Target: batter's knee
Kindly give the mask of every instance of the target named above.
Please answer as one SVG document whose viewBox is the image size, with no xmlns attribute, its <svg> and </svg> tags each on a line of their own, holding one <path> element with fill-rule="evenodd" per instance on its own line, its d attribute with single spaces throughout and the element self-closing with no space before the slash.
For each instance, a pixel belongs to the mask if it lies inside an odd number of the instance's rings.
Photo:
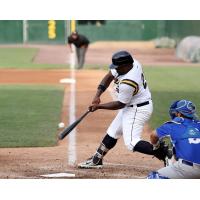
<svg viewBox="0 0 200 200">
<path fill-rule="evenodd" d="M 135 147 L 130 144 L 132 143 L 126 145 L 126 146 L 129 151 L 133 151 L 134 148 Z"/>
<path fill-rule="evenodd" d="M 138 138 L 136 139 L 135 139 L 130 142 L 125 142 L 125 144 L 128 150 L 132 151 L 133 153 L 135 145 L 142 139 Z"/>
</svg>

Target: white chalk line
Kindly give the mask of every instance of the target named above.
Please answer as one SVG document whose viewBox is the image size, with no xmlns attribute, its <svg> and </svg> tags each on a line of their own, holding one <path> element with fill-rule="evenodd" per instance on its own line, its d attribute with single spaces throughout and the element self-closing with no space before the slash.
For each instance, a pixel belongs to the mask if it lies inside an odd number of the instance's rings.
<svg viewBox="0 0 200 200">
<path fill-rule="evenodd" d="M 76 102 L 76 97 L 75 99 L 76 93 L 76 88 L 75 69 L 76 55 L 75 53 L 71 53 L 70 56 L 70 78 L 65 78 L 60 80 L 60 83 L 64 83 L 65 84 L 69 83 L 70 84 L 70 88 L 69 107 L 69 124 L 70 124 L 74 122 L 76 118 L 75 116 L 76 112 L 75 108 Z M 76 152 L 76 128 L 74 128 L 68 137 L 68 165 L 70 166 L 74 166 L 76 162 L 77 157 Z M 66 173 L 62 172 L 64 173 L 49 174 L 39 175 L 42 177 L 50 178 L 69 177 L 75 177 L 75 174 Z M 75 46 L 74 48 L 72 44 L 73 52 L 75 52 Z M 68 94 L 65 92 L 64 100 L 66 98 L 66 94 Z"/>
<path fill-rule="evenodd" d="M 76 162 L 77 157 L 76 152 L 76 128 L 74 128 L 71 133 L 70 132 L 68 139 L 69 137 L 68 146 L 68 165 L 70 166 L 74 166 Z M 76 119 L 76 99 L 76 82 L 74 81 L 74 83 L 71 83 L 70 86 L 70 95 L 69 112 L 69 124 L 73 123 Z M 75 48 L 72 44 L 73 53 L 71 53 L 70 58 L 70 77 L 72 80 L 77 80 L 75 78 L 75 56 L 76 58 L 75 52 Z"/>
</svg>

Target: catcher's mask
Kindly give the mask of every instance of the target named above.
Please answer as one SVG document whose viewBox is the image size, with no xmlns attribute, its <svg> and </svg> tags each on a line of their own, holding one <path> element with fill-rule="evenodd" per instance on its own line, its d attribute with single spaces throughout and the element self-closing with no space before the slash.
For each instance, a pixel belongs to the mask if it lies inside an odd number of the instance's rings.
<svg viewBox="0 0 200 200">
<path fill-rule="evenodd" d="M 170 107 L 169 112 L 169 114 L 172 120 L 173 119 L 176 117 L 176 113 L 180 113 L 184 116 L 188 118 L 194 119 L 198 118 L 196 114 L 196 107 L 191 101 L 185 100 L 180 100 L 173 102 Z"/>
<path fill-rule="evenodd" d="M 119 67 L 120 65 L 129 64 L 133 64 L 134 61 L 131 55 L 126 51 L 121 51 L 114 53 L 112 57 L 112 64 L 108 67 L 111 69 L 115 69 Z"/>
</svg>

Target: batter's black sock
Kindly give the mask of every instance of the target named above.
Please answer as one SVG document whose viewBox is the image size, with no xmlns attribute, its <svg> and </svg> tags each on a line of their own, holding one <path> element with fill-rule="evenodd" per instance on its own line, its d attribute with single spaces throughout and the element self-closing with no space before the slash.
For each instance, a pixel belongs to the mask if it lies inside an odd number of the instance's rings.
<svg viewBox="0 0 200 200">
<path fill-rule="evenodd" d="M 107 148 L 110 150 L 111 149 L 116 145 L 117 141 L 117 139 L 112 138 L 112 137 L 107 134 L 106 134 L 102 141 L 102 142 L 105 146 Z"/>
<path fill-rule="evenodd" d="M 141 140 L 135 145 L 134 150 L 135 151 L 146 154 L 150 155 L 154 155 L 153 149 L 153 145 L 150 143 L 146 141 L 142 140 Z"/>
<path fill-rule="evenodd" d="M 98 148 L 94 156 L 93 157 L 93 163 L 98 164 L 101 162 L 102 162 L 103 157 L 107 154 L 108 151 L 116 145 L 117 141 L 118 140 L 111 137 L 107 134 L 103 139 L 102 142 Z"/>
</svg>

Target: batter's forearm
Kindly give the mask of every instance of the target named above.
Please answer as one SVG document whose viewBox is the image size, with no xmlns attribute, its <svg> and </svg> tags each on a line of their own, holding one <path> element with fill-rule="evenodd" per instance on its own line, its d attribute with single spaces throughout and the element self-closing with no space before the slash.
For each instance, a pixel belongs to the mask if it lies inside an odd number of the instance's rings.
<svg viewBox="0 0 200 200">
<path fill-rule="evenodd" d="M 111 73 L 111 72 L 107 73 L 106 75 L 102 80 L 99 85 L 97 89 L 97 91 L 93 99 L 92 104 L 100 104 L 101 100 L 100 99 L 101 94 L 106 90 L 114 78 Z"/>
<path fill-rule="evenodd" d="M 100 97 L 103 92 L 108 88 L 110 84 L 113 80 L 114 78 L 112 74 L 111 73 L 110 71 L 108 74 L 105 74 L 107 75 L 103 78 L 98 87 L 98 89 L 95 96 L 98 97 Z"/>
<path fill-rule="evenodd" d="M 95 98 L 97 98 L 101 96 L 101 94 L 106 90 L 103 90 L 99 88 L 98 87 L 96 94 L 95 93 Z"/>
</svg>

